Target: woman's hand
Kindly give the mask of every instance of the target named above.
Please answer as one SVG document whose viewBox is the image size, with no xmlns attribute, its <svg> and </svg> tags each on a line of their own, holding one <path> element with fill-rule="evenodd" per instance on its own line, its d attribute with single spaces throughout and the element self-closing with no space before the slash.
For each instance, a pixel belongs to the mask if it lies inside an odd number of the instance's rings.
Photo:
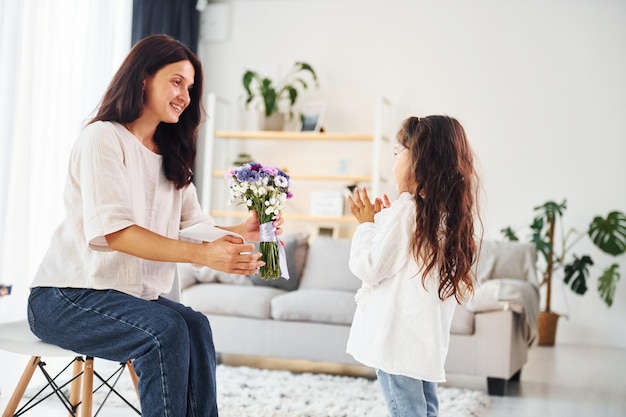
<svg viewBox="0 0 626 417">
<path fill-rule="evenodd" d="M 231 227 L 222 227 L 235 232 L 239 234 L 247 241 L 257 242 L 260 241 L 260 234 L 258 216 L 256 211 L 251 211 L 251 213 L 247 220 L 237 226 Z M 282 212 L 279 212 L 278 214 L 272 222 L 273 227 L 276 229 L 276 234 L 279 235 L 283 233 L 282 227 L 284 220 L 282 217 Z M 280 242 L 284 247 L 284 242 Z"/>
<path fill-rule="evenodd" d="M 381 211 L 381 210 L 390 206 L 390 201 L 388 196 L 384 193 L 383 198 L 376 198 L 374 204 L 372 204 L 368 196 L 366 188 L 364 186 L 361 191 L 357 188 L 354 192 L 354 196 L 348 196 L 350 211 L 352 214 L 360 224 L 366 222 L 374 222 L 374 218 L 375 214 Z"/>
<path fill-rule="evenodd" d="M 259 260 L 261 253 L 254 252 L 255 248 L 253 243 L 246 244 L 238 237 L 228 235 L 209 243 L 207 242 L 201 244 L 168 238 L 136 225 L 132 225 L 124 229 L 105 236 L 108 244 L 111 249 L 119 251 L 145 259 L 164 262 L 179 262 L 196 264 L 205 266 L 228 273 L 245 274 L 255 274 L 265 262 Z"/>
<path fill-rule="evenodd" d="M 204 253 L 203 259 L 200 264 L 211 268 L 217 270 L 229 273 L 246 275 L 250 275 L 258 273 L 258 269 L 266 263 L 258 260 L 261 256 L 261 252 L 254 252 L 255 249 L 254 244 L 246 244 L 236 237 L 227 235 L 212 242 L 206 242 L 202 244 Z"/>
</svg>

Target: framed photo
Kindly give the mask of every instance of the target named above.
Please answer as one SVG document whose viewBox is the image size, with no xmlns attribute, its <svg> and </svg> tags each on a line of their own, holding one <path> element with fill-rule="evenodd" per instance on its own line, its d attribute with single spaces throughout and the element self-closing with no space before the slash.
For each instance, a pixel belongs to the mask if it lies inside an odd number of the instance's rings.
<svg viewBox="0 0 626 417">
<path fill-rule="evenodd" d="M 344 209 L 344 197 L 342 192 L 332 191 L 315 191 L 311 193 L 310 211 L 312 216 L 331 217 L 339 217 L 343 215 Z"/>
<path fill-rule="evenodd" d="M 298 127 L 298 131 L 319 132 L 321 127 L 323 118 L 326 108 L 326 102 L 322 101 L 312 102 L 304 103 L 300 111 L 300 119 Z"/>
</svg>

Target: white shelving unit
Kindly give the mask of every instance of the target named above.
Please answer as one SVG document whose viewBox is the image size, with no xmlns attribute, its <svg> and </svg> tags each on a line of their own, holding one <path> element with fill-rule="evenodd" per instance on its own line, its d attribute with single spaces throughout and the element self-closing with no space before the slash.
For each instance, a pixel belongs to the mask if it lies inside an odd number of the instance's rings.
<svg viewBox="0 0 626 417">
<path fill-rule="evenodd" d="M 281 145 L 297 143 L 316 144 L 327 146 L 341 143 L 345 144 L 370 143 L 369 154 L 371 173 L 360 172 L 336 174 L 325 172 L 299 172 L 291 168 L 288 173 L 295 182 L 330 182 L 342 184 L 346 186 L 353 184 L 367 184 L 372 196 L 380 196 L 384 184 L 389 181 L 387 171 L 383 174 L 383 166 L 392 159 L 392 142 L 383 132 L 385 122 L 384 117 L 385 111 L 391 111 L 391 102 L 382 97 L 377 101 L 374 128 L 374 132 L 370 134 L 358 133 L 325 133 L 290 131 L 241 131 L 216 129 L 217 106 L 220 101 L 215 94 L 209 94 L 207 103 L 208 121 L 206 128 L 203 157 L 202 182 L 200 192 L 201 207 L 215 218 L 244 218 L 248 213 L 237 209 L 225 210 L 213 207 L 215 200 L 214 196 L 216 179 L 222 182 L 227 168 L 218 164 L 216 151 L 218 141 L 234 141 L 238 143 L 263 141 L 280 143 Z M 292 220 L 319 223 L 347 224 L 355 222 L 352 216 L 316 216 L 300 213 L 291 213 L 285 209 L 284 218 Z M 234 153 L 231 158 L 237 157 Z"/>
</svg>

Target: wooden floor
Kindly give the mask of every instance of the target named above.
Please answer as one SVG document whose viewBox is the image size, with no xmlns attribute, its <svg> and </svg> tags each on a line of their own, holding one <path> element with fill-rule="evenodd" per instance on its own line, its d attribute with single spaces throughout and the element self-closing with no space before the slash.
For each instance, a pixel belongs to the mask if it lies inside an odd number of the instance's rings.
<svg viewBox="0 0 626 417">
<path fill-rule="evenodd" d="M 560 417 L 626 417 L 626 350 L 559 345 L 553 348 L 536 347 L 531 350 L 528 365 L 523 369 L 520 383 L 510 383 L 505 397 L 490 397 L 491 403 L 489 410 L 483 417 L 524 417 L 537 416 Z M 372 377 L 371 371 L 358 367 L 347 367 L 325 364 L 320 366 L 307 362 L 288 362 L 225 356 L 224 363 L 275 368 L 285 368 L 296 371 L 338 373 Z M 27 357 L 0 352 L 0 410 L 4 410 L 10 392 L 17 381 Z M 481 378 L 472 378 L 456 375 L 448 375 L 447 385 L 486 391 L 486 382 Z M 44 416 L 48 417 L 67 416 L 67 411 L 51 402 L 56 408 L 36 409 L 29 413 L 34 417 Z M 98 415 L 102 417 L 125 417 L 135 415 L 125 409 L 106 408 Z"/>
</svg>

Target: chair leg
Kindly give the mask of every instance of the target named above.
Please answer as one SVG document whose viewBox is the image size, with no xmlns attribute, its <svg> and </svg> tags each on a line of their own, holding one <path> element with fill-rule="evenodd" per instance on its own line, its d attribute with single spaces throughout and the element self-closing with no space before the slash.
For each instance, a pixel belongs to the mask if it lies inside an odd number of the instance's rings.
<svg viewBox="0 0 626 417">
<path fill-rule="evenodd" d="M 70 386 L 70 393 L 69 400 L 65 398 L 67 410 L 71 410 L 68 416 L 73 417 L 78 417 L 77 408 L 80 408 L 80 417 L 92 417 L 93 409 L 93 391 L 95 371 L 94 370 L 94 357 L 86 357 L 84 361 L 78 356 L 73 363 L 73 379 Z M 13 392 L 1 417 L 14 417 L 17 409 L 31 380 L 36 369 L 42 364 L 40 356 L 32 356 L 27 364 L 16 387 Z M 125 364 L 128 369 L 130 377 L 138 396 L 138 379 L 131 360 Z M 135 409 L 139 415 L 139 410 Z M 59 388 L 53 385 L 53 388 Z"/>
<path fill-rule="evenodd" d="M 81 417 L 92 417 L 93 392 L 94 366 L 94 357 L 86 357 L 83 369 L 82 401 L 81 408 Z"/>
<path fill-rule="evenodd" d="M 21 400 L 32 377 L 35 370 L 36 370 L 41 358 L 37 356 L 30 357 L 30 359 L 8 403 L 2 416 L 3 417 L 13 417 L 18 406 Z"/>
<path fill-rule="evenodd" d="M 69 414 L 69 417 L 77 417 L 76 411 L 79 405 L 81 398 L 81 387 L 83 367 L 83 361 L 81 357 L 79 361 L 78 357 L 74 362 L 73 369 L 73 380 L 70 387 L 70 399 L 69 397 L 70 406 L 74 412 Z"/>
<path fill-rule="evenodd" d="M 130 377 L 135 389 L 137 395 L 139 398 L 138 385 L 138 377 L 134 369 L 133 363 L 130 359 L 126 364 Z"/>
</svg>

